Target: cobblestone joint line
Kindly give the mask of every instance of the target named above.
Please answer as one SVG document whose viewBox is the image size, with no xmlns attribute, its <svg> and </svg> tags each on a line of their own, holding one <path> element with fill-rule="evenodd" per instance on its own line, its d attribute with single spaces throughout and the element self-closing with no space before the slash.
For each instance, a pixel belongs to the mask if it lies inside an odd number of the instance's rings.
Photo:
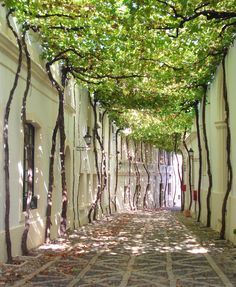
<svg viewBox="0 0 236 287">
<path fill-rule="evenodd" d="M 55 257 L 54 260 L 51 261 L 44 265 L 40 268 L 38 269 L 34 272 L 30 274 L 23 279 L 19 281 L 12 286 L 17 287 L 19 287 L 24 286 L 24 282 L 25 283 L 41 272 L 45 270 L 60 259 L 59 255 L 58 257 Z"/>
<path fill-rule="evenodd" d="M 79 274 L 79 275 L 68 284 L 67 287 L 72 287 L 80 281 L 92 267 L 94 264 L 98 259 L 101 254 L 100 252 L 100 254 L 96 254 L 88 263 L 85 267 Z"/>
<path fill-rule="evenodd" d="M 63 257 L 56 256 L 49 262 L 44 262 L 44 265 L 24 277 L 13 285 L 9 282 L 9 286 L 19 287 L 24 286 L 58 286 L 62 287 L 87 286 L 95 287 L 100 286 L 108 287 L 115 286 L 123 287 L 130 286 L 134 287 L 143 286 L 183 287 L 198 286 L 207 287 L 211 286 L 218 287 L 231 287 L 236 286 L 236 280 L 232 274 L 236 274 L 236 264 L 233 260 L 232 249 L 219 248 L 218 241 L 213 248 L 211 242 L 213 233 L 209 229 L 204 231 L 209 232 L 204 234 L 194 221 L 166 211 L 146 212 L 136 212 L 117 215 L 114 220 L 105 225 L 101 222 L 83 228 L 78 231 L 76 240 L 72 241 L 72 247 L 68 248 Z M 83 245 L 87 248 L 76 258 L 74 251 L 79 251 Z M 70 272 L 69 268 L 73 265 L 73 261 L 77 270 Z M 207 250 L 202 252 L 203 248 Z"/>
<path fill-rule="evenodd" d="M 234 287 L 233 285 L 228 278 L 224 273 L 218 266 L 211 256 L 208 254 L 204 254 L 205 257 L 212 268 L 217 274 L 226 287 Z"/>
</svg>

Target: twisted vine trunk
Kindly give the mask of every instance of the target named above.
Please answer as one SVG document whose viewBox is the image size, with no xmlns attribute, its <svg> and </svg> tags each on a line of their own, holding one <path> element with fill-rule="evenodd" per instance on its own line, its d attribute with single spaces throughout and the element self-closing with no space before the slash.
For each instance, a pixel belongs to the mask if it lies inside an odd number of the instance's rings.
<svg viewBox="0 0 236 287">
<path fill-rule="evenodd" d="M 107 166 L 107 162 L 105 150 L 104 145 L 104 121 L 107 110 L 105 110 L 102 115 L 102 136 L 101 138 L 97 132 L 97 137 L 100 147 L 102 151 L 102 157 L 100 171 L 101 169 L 101 177 L 102 193 L 103 195 L 107 185 L 108 181 L 108 177 L 106 168 Z M 102 195 L 100 198 L 100 207 L 103 214 L 102 197 Z M 109 203 L 109 207 L 108 205 L 109 211 L 111 214 L 110 199 L 109 192 L 108 190 Z"/>
<path fill-rule="evenodd" d="M 93 214 L 93 219 L 97 220 L 96 219 L 97 213 L 97 206 L 99 199 L 100 201 L 101 193 L 101 177 L 99 168 L 98 157 L 98 153 L 96 143 L 96 136 L 97 122 L 97 118 L 96 105 L 94 109 L 94 105 L 92 102 L 91 96 L 89 95 L 90 104 L 93 110 L 94 114 L 94 120 L 93 139 L 93 148 L 95 160 L 95 164 L 97 177 L 97 192 L 95 201 L 91 206 L 88 213 L 88 219 L 90 224 L 92 221 L 92 212 Z"/>
<path fill-rule="evenodd" d="M 206 153 L 207 167 L 208 183 L 207 202 L 207 222 L 206 226 L 209 227 L 211 226 L 211 207 L 210 205 L 211 201 L 212 185 L 213 185 L 211 168 L 210 155 L 208 140 L 206 126 L 206 101 L 207 95 L 206 91 L 207 87 L 205 87 L 205 88 L 202 101 L 202 118 L 203 130 L 203 134 L 205 146 Z"/>
<path fill-rule="evenodd" d="M 56 136 L 58 129 L 60 132 L 60 152 L 61 174 L 62 201 L 61 217 L 60 226 L 60 235 L 62 236 L 65 234 L 67 225 L 67 210 L 68 202 L 67 189 L 65 167 L 65 143 L 66 137 L 65 133 L 64 116 L 64 91 L 68 70 L 65 66 L 62 71 L 62 86 L 55 80 L 52 74 L 51 69 L 51 65 L 57 61 L 63 59 L 60 55 L 51 61 L 46 64 L 46 70 L 48 74 L 49 79 L 54 87 L 56 88 L 59 98 L 59 104 L 57 121 L 53 133 L 53 140 L 51 150 L 50 166 L 51 170 L 49 170 L 49 177 L 53 177 L 54 171 L 53 164 L 55 152 L 55 146 L 53 147 L 54 144 L 56 144 Z M 50 186 L 49 187 L 50 192 L 48 192 L 47 202 L 46 221 L 46 229 L 45 234 L 46 232 L 45 238 L 47 242 L 50 235 L 51 217 L 52 196 L 52 192 L 53 188 L 51 184 L 54 180 L 53 178 L 50 178 L 49 181 Z"/>
<path fill-rule="evenodd" d="M 197 222 L 201 221 L 200 220 L 201 214 L 201 189 L 202 171 L 202 154 L 201 139 L 200 130 L 199 119 L 198 102 L 196 102 L 194 107 L 195 109 L 196 122 L 197 132 L 198 151 L 199 157 L 199 164 L 198 181 L 197 199 L 198 201 L 198 213 Z"/>
<path fill-rule="evenodd" d="M 50 242 L 50 231 L 52 223 L 51 220 L 52 201 L 52 197 L 54 185 L 54 164 L 55 156 L 56 144 L 56 140 L 58 129 L 59 123 L 58 118 L 55 125 L 55 126 L 53 130 L 52 138 L 52 142 L 50 155 L 49 162 L 49 178 L 48 191 L 47 198 L 46 217 L 45 236 L 45 242 L 48 243 Z"/>
<path fill-rule="evenodd" d="M 26 41 L 25 40 L 25 36 L 26 30 L 25 30 L 22 37 L 22 42 L 26 58 L 27 69 L 27 73 L 26 86 L 23 97 L 22 104 L 21 117 L 23 129 L 24 143 L 24 151 L 27 155 L 28 160 L 29 159 L 28 163 L 32 163 L 32 155 L 29 147 L 27 147 L 27 139 L 26 141 L 27 136 L 26 123 L 27 122 L 26 115 L 26 106 L 27 98 L 28 96 L 31 83 L 31 60 Z M 26 194 L 27 201 L 25 215 L 25 224 L 24 231 L 22 236 L 21 245 L 22 254 L 24 255 L 28 255 L 29 253 L 27 246 L 27 240 L 28 234 L 30 227 L 30 206 L 32 197 L 33 187 L 33 166 L 28 166 L 28 173 L 27 178 L 28 176 L 27 196 Z"/>
<path fill-rule="evenodd" d="M 144 168 L 147 174 L 147 184 L 143 199 L 143 208 L 147 208 L 147 196 L 150 189 L 150 172 L 148 171 L 147 162 L 145 164 L 146 158 L 146 156 L 144 161 L 143 152 L 143 147 L 142 149 L 143 145 L 141 141 L 141 158 L 143 165 Z"/>
<path fill-rule="evenodd" d="M 222 66 L 223 64 L 223 95 L 225 106 L 225 119 L 227 131 L 226 141 L 227 161 L 227 169 L 228 167 L 227 174 L 227 187 L 222 206 L 222 226 L 220 232 L 220 239 L 224 239 L 225 237 L 226 221 L 226 215 L 228 198 L 232 188 L 233 173 L 231 159 L 231 140 L 230 119 L 230 112 L 228 98 L 227 84 L 226 73 L 226 69 L 225 65 L 226 55 L 224 55 L 223 61 Z"/>
<path fill-rule="evenodd" d="M 176 200 L 177 186 L 177 181 L 175 169 L 173 167 L 173 171 L 175 183 L 175 187 L 174 192 L 173 201 L 172 205 L 175 206 L 176 205 L 175 198 Z M 172 161 L 173 163 L 173 158 L 175 154 L 175 157 L 177 157 L 176 152 L 173 152 L 172 155 Z"/>
<path fill-rule="evenodd" d="M 121 130 L 122 129 L 117 129 L 116 133 L 115 134 L 115 150 L 116 156 L 115 173 L 115 183 L 114 196 L 113 205 L 114 203 L 115 212 L 117 212 L 117 195 L 118 181 L 119 177 L 118 176 L 119 164 L 118 159 L 119 161 L 118 154 L 119 156 L 118 147 L 118 135 Z M 122 150 L 122 145 L 121 148 Z"/>
<path fill-rule="evenodd" d="M 137 162 L 137 143 L 135 143 L 135 154 L 134 165 L 136 177 L 136 182 L 135 191 L 133 197 L 133 207 L 136 209 L 138 209 L 139 196 L 141 188 L 140 179 L 140 173 Z"/>
<path fill-rule="evenodd" d="M 108 209 L 110 216 L 112 212 L 111 203 L 112 205 L 111 194 L 111 177 L 110 173 L 111 167 L 111 127 L 112 129 L 111 124 L 109 120 L 109 125 L 108 130 L 109 128 L 108 143 L 108 159 L 107 157 L 108 163 L 108 182 L 107 186 L 108 184 L 107 190 L 108 188 Z"/>
<path fill-rule="evenodd" d="M 130 210 L 132 210 L 131 199 L 131 170 L 132 160 L 132 156 L 130 155 L 129 146 L 128 139 L 126 136 L 127 155 L 128 159 L 128 191 L 127 189 L 128 193 L 128 198 Z"/>
<path fill-rule="evenodd" d="M 160 170 L 160 150 L 158 150 L 158 171 L 160 175 L 160 179 L 159 190 L 159 206 L 161 209 L 162 205 L 162 189 L 163 181 L 162 174 Z"/>
<path fill-rule="evenodd" d="M 164 158 L 165 172 L 165 182 L 164 195 L 163 193 L 164 197 L 164 207 L 166 207 L 166 196 L 167 198 L 166 194 L 168 189 L 167 186 L 167 180 L 168 182 L 167 177 L 167 172 L 166 157 L 166 152 L 164 152 Z"/>
<path fill-rule="evenodd" d="M 106 162 L 107 162 L 106 157 L 105 151 L 103 149 L 102 156 L 102 164 L 101 168 L 102 182 L 101 180 L 102 186 L 102 191 L 101 196 L 103 195 L 105 190 L 107 186 L 107 179 Z M 103 212 L 104 214 L 102 203 L 102 197 L 100 197 L 100 207 L 103 215 Z"/>
<path fill-rule="evenodd" d="M 176 154 L 177 165 L 178 169 L 178 174 L 180 183 L 181 191 L 181 211 L 184 211 L 185 205 L 185 194 L 182 189 L 182 188 L 184 184 L 184 158 L 182 150 L 179 150 L 180 154 L 181 152 L 182 159 L 181 174 L 180 171 L 180 167 L 178 155 Z"/>
<path fill-rule="evenodd" d="M 61 235 L 64 235 L 66 231 L 67 223 L 67 210 L 68 204 L 67 185 L 66 181 L 65 160 L 65 141 L 66 139 L 64 121 L 64 91 L 59 93 L 59 107 L 60 105 L 59 112 L 59 120 L 60 140 L 60 152 L 61 172 L 61 178 L 62 198 L 62 207 L 61 216 L 60 229 Z"/>
<path fill-rule="evenodd" d="M 183 193 L 181 188 L 182 186 L 182 180 L 179 168 L 179 159 L 177 153 L 177 145 L 178 139 L 177 134 L 175 134 L 174 143 L 174 149 L 173 156 L 175 155 L 176 160 L 177 164 L 177 171 L 180 184 L 181 196 L 181 211 L 182 209 Z M 175 182 L 175 194 L 173 200 L 173 206 L 175 202 L 174 202 L 176 195 L 177 185 L 176 187 L 177 183 L 175 170 L 174 168 Z"/>
<path fill-rule="evenodd" d="M 17 42 L 18 49 L 19 51 L 17 68 L 15 76 L 12 87 L 10 91 L 9 95 L 5 109 L 4 116 L 3 138 L 4 156 L 4 168 L 5 190 L 5 238 L 7 253 L 7 263 L 12 263 L 13 260 L 12 255 L 10 228 L 9 216 L 10 218 L 10 183 L 9 160 L 9 118 L 10 114 L 11 106 L 18 83 L 19 80 L 20 70 L 21 72 L 23 53 L 22 48 L 22 44 L 19 37 L 17 33 L 13 28 L 10 22 L 9 18 L 12 13 L 11 9 L 6 16 L 7 24 L 9 28 L 13 34 Z"/>
<path fill-rule="evenodd" d="M 188 155 L 189 171 L 189 178 L 188 176 L 189 182 L 189 189 L 190 201 L 188 210 L 190 211 L 192 206 L 192 174 L 191 159 L 189 153 L 189 151 L 187 147 L 185 139 L 186 137 L 186 132 L 185 130 L 183 137 L 183 144 L 186 150 Z"/>
<path fill-rule="evenodd" d="M 92 222 L 92 213 L 94 213 L 93 215 L 93 219 L 97 220 L 96 219 L 97 213 L 97 205 L 101 195 L 101 178 L 99 169 L 98 158 L 98 154 L 96 144 L 96 135 L 95 128 L 97 127 L 94 127 L 93 132 L 93 144 L 94 148 L 95 164 L 97 176 L 97 183 L 98 181 L 97 188 L 97 192 L 95 202 L 93 203 L 92 204 L 88 213 L 88 219 L 90 224 Z"/>
<path fill-rule="evenodd" d="M 94 121 L 93 140 L 94 148 L 95 162 L 98 184 L 97 188 L 98 190 L 96 196 L 95 202 L 92 204 L 88 213 L 88 219 L 91 224 L 92 220 L 91 217 L 93 211 L 93 220 L 97 220 L 98 202 L 100 202 L 100 206 L 103 214 L 103 212 L 101 200 L 102 194 L 106 187 L 107 183 L 106 163 L 106 159 L 103 142 L 102 141 L 98 133 L 97 126 L 97 113 L 96 109 L 97 103 L 96 98 L 93 103 L 91 96 L 89 97 L 91 108 L 92 106 L 94 117 Z M 101 164 L 99 168 L 98 157 L 98 152 L 96 146 L 96 140 L 97 140 L 101 149 L 102 153 Z"/>
</svg>

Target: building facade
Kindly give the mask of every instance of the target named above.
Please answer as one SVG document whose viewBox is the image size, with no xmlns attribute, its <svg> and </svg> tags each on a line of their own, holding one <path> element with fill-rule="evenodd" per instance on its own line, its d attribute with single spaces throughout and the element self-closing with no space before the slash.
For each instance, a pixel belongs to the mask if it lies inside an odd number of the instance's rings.
<svg viewBox="0 0 236 287">
<path fill-rule="evenodd" d="M 4 118 L 6 107 L 16 74 L 18 62 L 19 51 L 14 37 L 6 23 L 6 9 L 0 8 L 0 79 L 1 83 L 0 100 L 0 144 L 1 148 L 0 161 L 2 168 L 0 175 L 0 261 L 4 262 L 7 258 L 5 239 L 5 177 L 4 166 L 6 151 L 3 139 L 4 128 L 8 128 L 9 154 L 9 173 L 10 207 L 9 222 L 13 256 L 21 255 L 21 240 L 25 224 L 27 190 L 30 184 L 33 194 L 30 212 L 30 226 L 27 243 L 29 249 L 41 245 L 45 240 L 46 210 L 48 197 L 49 183 L 49 163 L 51 152 L 53 131 L 55 127 L 57 118 L 59 101 L 57 91 L 52 85 L 45 70 L 45 64 L 40 57 L 40 45 L 35 34 L 27 34 L 27 43 L 31 58 L 31 69 L 32 77 L 26 107 L 26 122 L 27 136 L 24 140 L 21 116 L 22 101 L 26 86 L 27 74 L 26 59 L 24 55 L 19 78 L 10 107 L 9 123 L 4 125 Z M 72 78 L 65 87 L 65 101 L 64 105 L 65 119 L 65 169 L 68 197 L 67 228 L 73 229 L 89 222 L 88 214 L 97 198 L 98 189 L 102 184 L 102 192 L 98 210 L 97 218 L 120 210 L 143 208 L 144 196 L 147 208 L 157 207 L 158 190 L 160 177 L 157 165 L 158 157 L 158 150 L 149 145 L 141 143 L 135 143 L 123 133 L 117 133 L 117 127 L 112 123 L 104 110 L 98 105 L 93 110 L 88 90 L 78 86 Z M 50 239 L 56 238 L 60 233 L 60 224 L 63 198 L 61 184 L 60 138 L 57 133 L 54 167 L 53 171 L 54 179 L 52 198 L 51 227 Z M 59 66 L 54 65 L 53 74 L 56 80 L 60 82 Z M 15 31 L 20 34 L 15 18 L 10 20 Z M 91 135 L 92 142 L 89 147 L 85 141 L 85 135 Z M 96 110 L 97 122 L 94 121 Z"/>
<path fill-rule="evenodd" d="M 229 177 L 229 168 L 227 162 L 230 160 L 232 167 L 232 185 L 227 202 L 226 211 L 226 226 L 225 237 L 236 244 L 236 222 L 235 218 L 236 214 L 236 183 L 235 179 L 236 169 L 236 161 L 235 163 L 236 153 L 235 145 L 236 139 L 236 132 L 234 125 L 236 118 L 234 111 L 236 104 L 236 99 L 235 94 L 236 86 L 234 78 L 236 63 L 236 48 L 235 43 L 229 49 L 224 63 L 225 69 L 223 69 L 223 62 L 219 66 L 212 82 L 208 87 L 207 91 L 206 120 L 206 128 L 209 147 L 209 154 L 212 177 L 212 191 L 210 200 L 211 214 L 211 227 L 220 232 L 222 225 L 222 207 L 226 192 Z M 190 201 L 189 184 L 189 163 L 191 166 L 191 183 L 193 192 L 198 189 L 199 169 L 199 150 L 198 146 L 196 124 L 194 124 L 190 133 L 186 140 L 188 148 L 194 151 L 193 157 L 189 162 L 189 157 L 184 146 L 182 149 L 184 153 L 185 161 L 185 182 L 187 186 L 186 194 L 186 203 L 185 208 L 187 209 Z M 207 196 L 209 183 L 207 159 L 207 155 L 203 133 L 203 124 L 202 119 L 203 107 L 203 103 L 199 103 L 199 107 L 202 155 L 201 196 L 201 202 L 202 208 L 200 220 L 206 225 L 207 219 Z M 227 125 L 224 95 L 224 91 L 226 91 L 229 105 L 229 127 L 231 136 L 230 143 L 230 154 L 227 150 Z M 195 217 L 199 209 L 196 196 L 192 206 L 192 213 Z"/>
</svg>

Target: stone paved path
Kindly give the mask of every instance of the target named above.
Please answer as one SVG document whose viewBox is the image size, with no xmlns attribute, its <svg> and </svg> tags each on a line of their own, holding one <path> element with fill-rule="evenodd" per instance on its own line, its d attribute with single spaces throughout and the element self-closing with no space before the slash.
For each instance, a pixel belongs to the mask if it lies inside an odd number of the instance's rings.
<svg viewBox="0 0 236 287">
<path fill-rule="evenodd" d="M 166 286 L 177 287 L 205 286 L 220 287 L 225 286 L 229 287 L 236 286 L 236 248 L 227 242 L 218 240 L 216 233 L 188 218 L 184 218 L 180 213 L 167 211 L 157 211 L 155 212 L 140 212 L 121 214 L 96 223 L 88 225 L 71 234 L 67 240 L 63 240 L 52 246 L 43 246 L 40 251 L 43 255 L 30 261 L 17 281 L 6 284 L 5 286 L 49 286 L 62 287 L 66 286 L 95 287 L 101 286 L 106 287 L 116 286 L 123 287 L 127 286 L 138 287 Z M 51 249 L 43 251 L 46 247 Z"/>
</svg>

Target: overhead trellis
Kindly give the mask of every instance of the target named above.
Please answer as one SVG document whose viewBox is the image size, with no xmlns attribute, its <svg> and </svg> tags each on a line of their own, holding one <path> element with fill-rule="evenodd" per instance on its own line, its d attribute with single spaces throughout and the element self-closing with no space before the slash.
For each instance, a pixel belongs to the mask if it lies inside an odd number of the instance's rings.
<svg viewBox="0 0 236 287">
<path fill-rule="evenodd" d="M 170 149 L 176 134 L 180 134 L 191 125 L 195 101 L 200 100 L 205 90 L 205 86 L 211 82 L 217 67 L 226 51 L 232 43 L 235 37 L 236 11 L 236 0 L 230 0 L 217 1 L 213 0 L 181 0 L 177 1 L 161 0 L 125 0 L 115 1 L 85 0 L 47 1 L 5 0 L 7 7 L 14 10 L 14 14 L 18 19 L 19 23 L 26 23 L 39 35 L 42 46 L 42 55 L 48 62 L 60 55 L 60 60 L 69 70 L 79 83 L 85 85 L 98 97 L 99 101 L 107 110 L 113 120 L 119 125 L 132 128 L 134 138 L 149 141 L 162 148 Z"/>
</svg>

